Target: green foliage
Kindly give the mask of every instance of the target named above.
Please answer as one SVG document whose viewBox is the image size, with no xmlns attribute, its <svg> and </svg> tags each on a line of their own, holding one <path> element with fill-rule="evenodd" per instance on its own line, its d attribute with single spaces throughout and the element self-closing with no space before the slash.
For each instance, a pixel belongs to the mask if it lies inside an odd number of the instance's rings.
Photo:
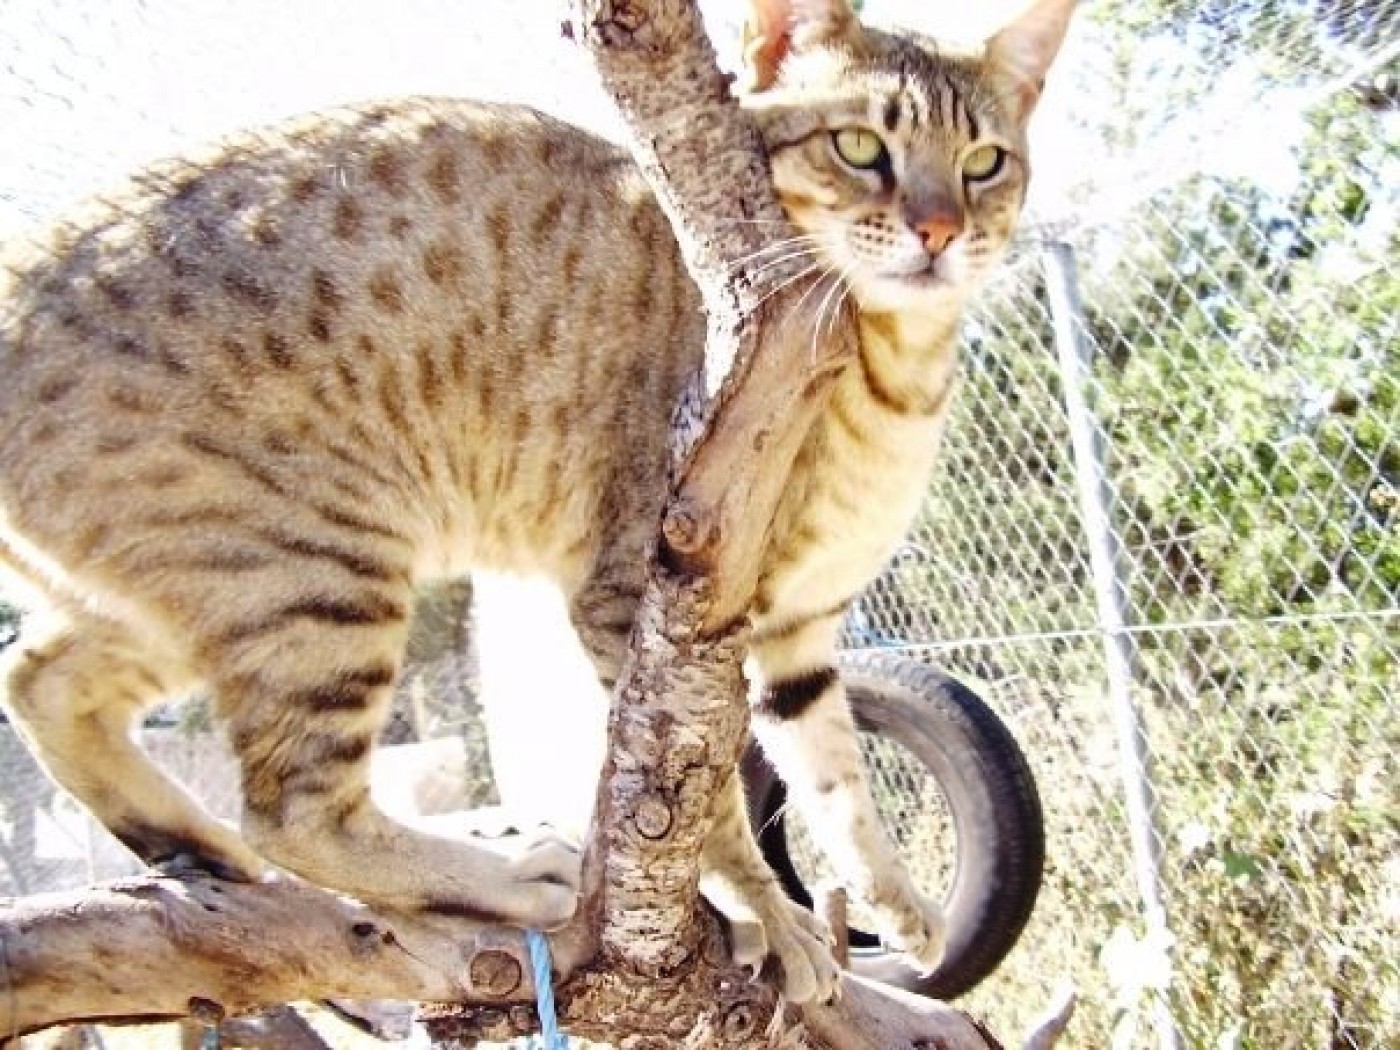
<svg viewBox="0 0 1400 1050">
<path fill-rule="evenodd" d="M 1197 177 L 1155 200 L 1124 255 L 1091 296 L 1090 329 L 1099 347 L 1096 408 L 1111 437 L 1112 473 L 1120 486 L 1119 525 L 1130 549 L 1132 603 L 1148 622 L 1177 623 L 1220 616 L 1275 623 L 1194 637 L 1150 635 L 1140 647 L 1151 695 L 1161 820 L 1169 844 L 1197 843 L 1167 871 L 1180 945 L 1177 1012 L 1192 1044 L 1212 1044 L 1235 1024 L 1236 1045 L 1324 1044 L 1339 1030 L 1395 1030 L 1400 970 L 1378 964 L 1363 981 L 1355 960 L 1387 957 L 1385 924 L 1363 920 L 1384 911 L 1382 869 L 1397 830 L 1400 789 L 1380 776 L 1378 763 L 1399 745 L 1393 709 L 1397 638 L 1379 620 L 1291 621 L 1300 616 L 1394 611 L 1400 604 L 1400 280 L 1394 269 L 1400 234 L 1370 224 L 1381 204 L 1393 214 L 1396 196 L 1383 177 L 1386 128 L 1345 94 L 1311 114 L 1295 199 L 1281 203 L 1250 184 Z"/>
<path fill-rule="evenodd" d="M 1371 116 L 1344 95 L 1314 124 L 1328 128 L 1323 161 L 1309 160 L 1292 214 L 1249 185 L 1197 178 L 1155 202 L 1148 221 L 1134 231 L 1135 242 L 1115 270 L 1134 274 L 1131 282 L 1107 278 L 1093 302 L 1089 326 L 1099 346 L 1099 411 L 1112 439 L 1115 471 L 1129 515 L 1123 526 L 1131 541 L 1170 552 L 1138 575 L 1134 597 L 1154 620 L 1208 612 L 1264 617 L 1329 610 L 1388 609 L 1400 604 L 1400 546 L 1396 494 L 1400 487 L 1400 281 L 1388 261 L 1400 248 L 1400 236 L 1393 227 L 1380 239 L 1365 227 L 1369 200 L 1382 191 L 1378 126 L 1364 133 Z"/>
<path fill-rule="evenodd" d="M 1243 1046 L 1350 1045 L 1335 1032 L 1352 1032 L 1357 1045 L 1387 1045 L 1400 1027 L 1393 1005 L 1400 993 L 1400 966 L 1387 948 L 1400 933 L 1387 905 L 1387 864 L 1392 864 L 1400 786 L 1387 770 L 1400 736 L 1393 713 L 1394 651 L 1377 624 L 1357 620 L 1311 626 L 1305 634 L 1280 628 L 1246 626 L 1215 636 L 1212 650 L 1231 662 L 1231 673 L 1204 681 L 1151 709 L 1161 828 L 1173 859 L 1167 871 L 1180 976 L 1172 990 L 1189 1045 L 1211 1045 L 1235 1024 Z M 1156 654 L 1188 667 L 1192 653 L 1175 644 Z"/>
</svg>

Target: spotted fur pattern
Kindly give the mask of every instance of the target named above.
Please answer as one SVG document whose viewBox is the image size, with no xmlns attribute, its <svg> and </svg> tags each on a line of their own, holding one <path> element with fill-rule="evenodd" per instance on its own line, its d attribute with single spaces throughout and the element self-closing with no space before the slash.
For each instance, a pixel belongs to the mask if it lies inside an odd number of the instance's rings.
<svg viewBox="0 0 1400 1050">
<path fill-rule="evenodd" d="M 367 796 L 368 756 L 400 665 L 411 597 L 417 584 L 481 567 L 553 578 L 606 685 L 615 679 L 640 590 L 644 547 L 657 521 L 671 408 L 703 352 L 704 318 L 664 216 L 625 152 L 528 109 L 416 98 L 321 114 L 149 170 L 0 262 L 0 560 L 38 599 L 5 668 L 5 708 L 56 779 L 147 862 L 196 862 L 232 877 L 255 878 L 269 860 L 324 886 L 391 906 L 554 927 L 572 913 L 578 856 L 547 838 L 511 856 L 409 830 L 381 815 Z M 845 878 L 872 907 L 887 940 L 932 966 L 942 950 L 939 909 L 919 897 L 876 820 L 833 656 L 840 614 L 901 539 L 923 490 L 954 389 L 954 338 L 963 305 L 1005 247 L 1025 192 L 1025 121 L 1069 10 L 1065 0 L 1045 0 L 976 55 L 944 54 L 923 38 L 862 30 L 843 0 L 759 0 L 749 38 L 749 106 L 767 142 L 780 198 L 802 237 L 777 249 L 821 269 L 825 310 L 854 295 L 862 346 L 800 454 L 779 511 L 753 611 L 752 662 L 757 731 Z M 241 763 L 244 801 L 241 836 L 211 820 L 143 756 L 130 729 L 151 704 L 199 685 L 209 689 Z M 727 794 L 706 860 L 713 890 L 758 921 L 747 954 L 776 953 L 794 999 L 827 992 L 834 976 L 813 924 L 794 915 L 756 852 L 736 785 Z M 878 134 L 884 156 L 869 169 L 843 161 L 833 133 L 851 126 Z M 960 174 L 969 150 L 989 142 L 1003 152 L 997 177 L 974 183 Z"/>
</svg>

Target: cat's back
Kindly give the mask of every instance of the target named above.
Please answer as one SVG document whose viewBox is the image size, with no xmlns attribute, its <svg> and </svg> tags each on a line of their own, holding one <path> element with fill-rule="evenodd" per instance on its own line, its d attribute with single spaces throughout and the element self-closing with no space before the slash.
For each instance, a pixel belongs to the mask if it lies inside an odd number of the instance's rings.
<svg viewBox="0 0 1400 1050">
<path fill-rule="evenodd" d="M 210 152 L 154 166 L 69 216 L 42 239 L 7 248 L 0 267 L 0 497 L 12 519 L 56 513 L 58 495 L 89 479 L 131 475 L 153 448 L 229 449 L 294 487 L 330 449 L 359 450 L 396 484 L 379 486 L 386 505 L 411 493 L 440 524 L 458 491 L 481 497 L 517 516 L 530 512 L 548 462 L 592 465 L 594 478 L 575 478 L 579 491 L 608 484 L 627 448 L 660 447 L 675 394 L 701 348 L 703 318 L 664 216 L 624 151 L 580 129 L 522 107 L 421 98 L 331 111 L 231 139 Z M 145 473 L 168 478 L 179 472 L 168 466 Z"/>
<path fill-rule="evenodd" d="M 525 107 L 433 98 L 333 109 L 230 138 L 214 149 L 152 165 L 109 193 L 93 197 L 36 238 L 18 240 L 0 252 L 0 348 L 9 371 L 26 371 L 34 349 L 51 355 L 64 346 L 80 346 L 89 363 L 113 350 L 124 361 L 146 356 L 123 335 L 136 328 L 179 344 L 192 332 L 273 334 L 307 352 L 334 342 L 360 304 L 376 308 L 380 325 L 406 314 L 424 320 L 436 317 L 444 299 L 467 304 L 477 313 L 472 327 L 494 324 L 508 329 L 522 320 L 506 287 L 526 285 L 539 297 L 595 275 L 599 268 L 623 269 L 630 253 L 652 264 L 675 251 L 657 208 L 625 152 L 588 132 Z"/>
</svg>

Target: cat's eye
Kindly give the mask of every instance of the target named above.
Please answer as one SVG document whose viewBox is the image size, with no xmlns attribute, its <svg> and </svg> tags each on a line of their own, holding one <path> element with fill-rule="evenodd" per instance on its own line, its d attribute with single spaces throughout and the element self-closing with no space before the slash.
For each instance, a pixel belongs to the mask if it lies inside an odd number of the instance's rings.
<svg viewBox="0 0 1400 1050">
<path fill-rule="evenodd" d="M 965 179 L 976 181 L 986 181 L 996 176 L 1002 169 L 1006 154 L 1000 146 L 985 144 L 974 149 L 965 156 L 963 163 L 963 175 Z"/>
<path fill-rule="evenodd" d="M 853 168 L 867 170 L 879 167 L 887 160 L 887 152 L 883 142 L 874 132 L 863 128 L 846 128 L 833 132 L 832 137 L 833 144 L 840 159 Z"/>
</svg>

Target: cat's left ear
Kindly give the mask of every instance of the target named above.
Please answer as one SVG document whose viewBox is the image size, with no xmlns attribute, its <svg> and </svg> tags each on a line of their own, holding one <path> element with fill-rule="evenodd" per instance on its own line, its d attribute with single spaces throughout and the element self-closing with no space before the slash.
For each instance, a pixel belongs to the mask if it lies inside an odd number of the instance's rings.
<svg viewBox="0 0 1400 1050">
<path fill-rule="evenodd" d="M 773 85 L 783 62 L 790 54 L 842 42 L 853 42 L 860 37 L 859 23 L 849 0 L 749 0 L 749 13 L 743 29 L 742 42 L 744 65 L 743 87 L 747 91 L 763 91 Z"/>
<path fill-rule="evenodd" d="M 1076 0 L 1032 0 L 1025 12 L 989 39 L 986 45 L 986 61 L 995 78 L 1003 84 L 1005 92 L 1018 120 L 1024 121 L 1028 118 L 1040 96 L 1046 74 L 1062 44 Z"/>
</svg>

